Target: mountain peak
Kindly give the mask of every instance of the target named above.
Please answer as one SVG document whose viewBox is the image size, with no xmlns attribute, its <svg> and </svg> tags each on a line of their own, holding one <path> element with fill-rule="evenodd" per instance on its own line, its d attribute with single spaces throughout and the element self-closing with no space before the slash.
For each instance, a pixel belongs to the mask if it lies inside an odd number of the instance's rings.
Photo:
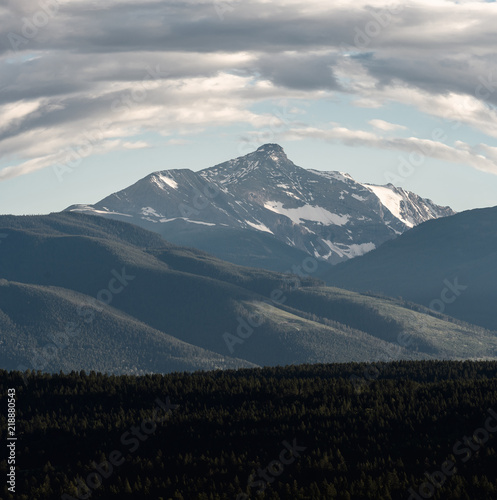
<svg viewBox="0 0 497 500">
<path fill-rule="evenodd" d="M 258 148 L 256 152 L 277 153 L 281 153 L 285 154 L 283 149 L 280 145 L 271 143 L 270 143 L 262 145 Z"/>
<path fill-rule="evenodd" d="M 205 231 L 215 235 L 217 230 L 257 230 L 274 236 L 279 242 L 317 258 L 334 263 L 360 255 L 377 247 L 385 241 L 426 220 L 454 214 L 449 208 L 436 205 L 411 193 L 392 186 L 379 186 L 357 183 L 349 174 L 305 169 L 293 163 L 279 144 L 267 143 L 249 153 L 198 172 L 187 170 L 162 171 L 152 175 L 145 184 L 140 182 L 94 206 L 94 212 L 112 217 L 137 217 L 131 221 L 158 232 L 175 242 L 190 244 L 189 236 L 201 235 L 202 242 L 214 241 Z M 91 213 L 91 207 L 83 206 L 70 209 Z M 204 251 L 212 247 L 203 246 Z"/>
<path fill-rule="evenodd" d="M 247 157 L 253 157 L 254 154 L 257 158 L 263 157 L 261 158 L 273 160 L 274 162 L 278 162 L 282 161 L 285 162 L 289 161 L 288 157 L 285 153 L 284 149 L 278 144 L 265 144 L 252 153 L 248 154 Z"/>
<path fill-rule="evenodd" d="M 292 168 L 297 168 L 288 158 L 281 146 L 277 144 L 268 143 L 261 146 L 256 150 L 245 155 L 203 170 L 200 173 L 201 176 L 212 181 L 227 185 L 235 182 L 239 182 L 243 179 L 249 179 L 252 183 L 257 176 L 261 182 L 267 182 L 267 176 L 281 170 L 287 171 Z"/>
<path fill-rule="evenodd" d="M 258 155 L 262 154 L 266 157 L 268 157 L 275 161 L 280 160 L 288 160 L 288 158 L 281 146 L 277 144 L 273 144 L 269 143 L 262 146 L 258 148 L 254 154 Z"/>
</svg>

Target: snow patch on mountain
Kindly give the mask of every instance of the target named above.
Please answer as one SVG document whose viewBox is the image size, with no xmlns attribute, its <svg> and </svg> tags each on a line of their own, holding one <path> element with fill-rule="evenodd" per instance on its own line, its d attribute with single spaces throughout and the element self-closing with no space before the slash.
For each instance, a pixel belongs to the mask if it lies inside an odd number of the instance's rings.
<svg viewBox="0 0 497 500">
<path fill-rule="evenodd" d="M 360 201 L 364 201 L 367 199 L 363 197 L 356 194 L 352 194 L 351 196 L 357 200 Z"/>
<path fill-rule="evenodd" d="M 376 249 L 376 245 L 371 242 L 360 244 L 356 244 L 346 245 L 338 243 L 336 244 L 328 240 L 323 240 L 329 247 L 331 251 L 337 253 L 340 257 L 344 258 L 352 258 L 363 255 L 375 249 Z"/>
<path fill-rule="evenodd" d="M 197 221 L 188 219 L 184 219 L 185 221 L 190 223 L 202 225 L 209 226 L 216 226 L 216 224 L 214 223 L 209 223 L 201 221 Z"/>
<path fill-rule="evenodd" d="M 163 215 L 159 214 L 151 207 L 142 207 L 141 212 L 142 215 L 147 216 L 152 216 L 160 218 L 160 217 L 164 217 Z"/>
<path fill-rule="evenodd" d="M 178 189 L 178 184 L 175 180 L 168 176 L 166 176 L 160 173 L 156 174 L 152 179 L 152 180 L 156 185 L 162 189 L 164 189 L 164 184 L 174 189 Z"/>
<path fill-rule="evenodd" d="M 342 226 L 348 223 L 350 217 L 347 215 L 340 215 L 332 213 L 322 207 L 316 206 L 312 206 L 307 204 L 301 207 L 295 208 L 284 208 L 283 203 L 275 201 L 269 201 L 264 204 L 265 208 L 279 214 L 287 217 L 292 220 L 295 224 L 300 224 L 306 221 L 311 221 L 320 223 L 324 225 L 335 225 Z"/>
<path fill-rule="evenodd" d="M 402 196 L 397 193 L 391 188 L 387 186 L 379 186 L 364 184 L 364 186 L 375 194 L 380 200 L 383 205 L 397 218 L 403 222 L 409 227 L 414 227 L 414 224 L 410 221 L 404 218 L 401 211 L 401 204 L 404 200 Z"/>
<path fill-rule="evenodd" d="M 245 221 L 246 223 L 247 224 L 255 229 L 272 234 L 274 234 L 267 226 L 263 224 L 259 221 L 256 221 L 259 223 L 253 223 L 249 221 Z"/>
<path fill-rule="evenodd" d="M 314 174 L 331 180 L 335 180 L 343 182 L 347 182 L 349 180 L 353 180 L 351 176 L 349 174 L 341 172 L 335 171 L 321 171 L 313 169 L 309 169 L 308 171 L 313 173 Z"/>
<path fill-rule="evenodd" d="M 71 209 L 71 211 L 76 212 L 88 213 L 92 214 L 101 215 L 112 215 L 123 216 L 132 218 L 133 216 L 129 214 L 120 213 L 115 211 L 111 211 L 104 207 L 104 210 L 100 210 L 96 209 L 90 205 L 79 205 L 76 207 Z"/>
<path fill-rule="evenodd" d="M 210 226 L 214 226 L 217 224 L 213 223 L 207 223 L 207 222 L 191 220 L 187 218 L 183 217 L 177 217 L 175 218 L 171 218 L 167 219 L 167 218 L 160 219 L 161 224 L 162 223 L 166 223 L 171 222 L 178 220 L 182 220 L 186 222 L 203 225 Z"/>
</svg>

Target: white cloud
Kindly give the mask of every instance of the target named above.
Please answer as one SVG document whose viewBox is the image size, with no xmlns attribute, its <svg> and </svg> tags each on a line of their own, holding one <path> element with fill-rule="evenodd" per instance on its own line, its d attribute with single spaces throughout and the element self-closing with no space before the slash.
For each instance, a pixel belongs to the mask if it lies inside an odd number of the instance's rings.
<svg viewBox="0 0 497 500">
<path fill-rule="evenodd" d="M 341 127 L 337 127 L 330 129 L 321 129 L 309 127 L 302 129 L 292 129 L 285 134 L 286 139 L 297 140 L 305 138 L 313 138 L 333 142 L 339 142 L 351 146 L 361 146 L 389 150 L 397 150 L 409 153 L 417 153 L 418 157 L 432 158 L 450 162 L 469 165 L 477 169 L 488 173 L 497 174 L 497 148 L 492 148 L 483 144 L 473 147 L 461 141 L 451 146 L 437 140 L 429 139 L 420 139 L 415 137 L 403 138 L 385 138 L 369 132 L 358 130 L 352 130 Z M 438 130 L 437 134 L 443 135 L 443 130 Z M 486 156 L 480 153 L 484 151 Z"/>
<path fill-rule="evenodd" d="M 408 128 L 402 125 L 396 124 L 395 124 L 379 119 L 374 119 L 367 122 L 375 128 L 384 131 L 405 130 Z"/>
<path fill-rule="evenodd" d="M 151 146 L 150 144 L 145 141 L 136 141 L 134 142 L 130 141 L 126 141 L 122 144 L 125 149 L 141 149 L 150 148 Z"/>
<path fill-rule="evenodd" d="M 383 0 L 336 1 L 258 0 L 232 2 L 221 20 L 211 0 L 174 2 L 118 0 L 93 1 L 59 0 L 60 7 L 45 26 L 40 26 L 15 53 L 7 37 L 0 38 L 0 160 L 10 165 L 0 170 L 0 180 L 45 168 L 61 161 L 71 148 L 96 152 L 151 146 L 135 137 L 147 131 L 167 136 L 197 132 L 213 127 L 237 124 L 260 128 L 278 125 L 276 117 L 253 106 L 263 101 L 285 99 L 315 101 L 351 95 L 355 106 L 376 109 L 397 102 L 417 108 L 420 112 L 447 120 L 447 130 L 462 122 L 491 137 L 497 137 L 497 120 L 491 104 L 497 104 L 497 86 L 492 79 L 497 69 L 494 57 L 497 4 L 446 0 L 414 0 L 408 3 Z M 433 155 L 494 172 L 492 153 L 482 144 L 480 155 L 475 148 L 458 144 L 449 146 L 435 140 Z M 406 149 L 423 143 L 421 139 L 382 139 L 369 132 L 336 127 L 331 134 L 334 140 L 373 147 Z M 31 19 L 41 7 L 29 0 L 18 0 L 0 9 L 0 21 L 3 32 L 23 35 L 23 18 Z M 369 122 L 375 129 L 386 132 L 405 130 L 405 126 L 376 119 Z M 353 47 L 359 31 L 370 38 L 364 46 Z"/>
</svg>

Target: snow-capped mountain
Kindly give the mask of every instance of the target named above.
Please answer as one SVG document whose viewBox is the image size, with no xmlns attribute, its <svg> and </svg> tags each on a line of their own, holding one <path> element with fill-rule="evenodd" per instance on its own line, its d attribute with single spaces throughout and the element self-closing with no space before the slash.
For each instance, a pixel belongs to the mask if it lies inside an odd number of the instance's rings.
<svg viewBox="0 0 497 500">
<path fill-rule="evenodd" d="M 236 230 L 238 234 L 264 235 L 262 247 L 275 239 L 287 246 L 333 264 L 371 251 L 384 242 L 427 220 L 455 214 L 451 208 L 439 206 L 410 192 L 392 185 L 380 186 L 358 183 L 347 173 L 318 171 L 301 168 L 288 159 L 282 148 L 275 144 L 266 144 L 252 153 L 197 172 L 186 169 L 155 172 L 126 189 L 110 196 L 95 205 L 75 205 L 66 210 L 106 216 L 127 221 L 157 232 L 177 243 L 188 244 L 204 249 L 201 241 L 220 231 Z M 208 250 L 217 255 L 216 248 L 211 245 Z"/>
</svg>

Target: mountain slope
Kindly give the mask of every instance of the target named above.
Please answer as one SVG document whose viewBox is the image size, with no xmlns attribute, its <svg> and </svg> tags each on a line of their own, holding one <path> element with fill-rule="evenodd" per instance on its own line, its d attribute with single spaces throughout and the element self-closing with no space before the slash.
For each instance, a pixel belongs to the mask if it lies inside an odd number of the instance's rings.
<svg viewBox="0 0 497 500">
<path fill-rule="evenodd" d="M 452 217 L 426 222 L 363 257 L 335 266 L 323 276 L 329 284 L 359 291 L 371 290 L 393 296 L 401 296 L 407 299 L 433 308 L 460 319 L 492 329 L 497 329 L 497 318 L 495 314 L 495 284 L 497 280 L 497 207 L 463 212 Z"/>
<path fill-rule="evenodd" d="M 133 371 L 169 371 L 178 367 L 194 368 L 329 362 L 435 358 L 485 358 L 494 356 L 497 351 L 496 333 L 464 325 L 457 325 L 444 318 L 406 309 L 402 303 L 324 287 L 317 280 L 238 266 L 223 262 L 198 250 L 181 248 L 165 242 L 162 247 L 156 236 L 128 224 L 87 215 L 62 213 L 29 218 L 0 217 L 0 232 L 6 235 L 0 247 L 0 279 L 4 290 L 0 293 L 0 339 L 6 347 L 2 359 L 19 361 L 29 367 L 29 348 L 43 346 L 48 334 L 59 330 L 68 323 L 81 320 L 76 304 L 83 302 L 100 311 L 71 351 L 71 362 L 80 369 L 118 370 L 122 359 L 122 369 Z M 50 369 L 68 369 L 59 356 Z M 23 339 L 23 352 L 14 351 L 16 338 Z M 407 335 L 409 343 L 400 342 Z"/>
<path fill-rule="evenodd" d="M 94 370 L 103 372 L 140 374 L 154 372 L 188 371 L 202 369 L 223 369 L 256 366 L 242 360 L 219 355 L 181 341 L 169 335 L 154 329 L 115 309 L 102 306 L 88 296 L 60 288 L 21 284 L 1 279 L 0 284 L 0 361 L 2 368 L 10 370 L 26 368 L 48 371 Z"/>
<path fill-rule="evenodd" d="M 396 356 L 404 358 L 406 353 L 422 355 L 431 355 L 439 359 L 452 357 L 465 358 L 493 357 L 497 355 L 496 334 L 479 327 L 458 321 L 420 306 L 385 297 L 376 297 L 369 295 L 362 295 L 342 289 L 327 287 L 321 287 L 295 291 L 288 294 L 288 304 L 302 309 L 316 315 L 345 324 L 353 328 L 372 333 L 380 340 L 394 345 L 393 352 L 397 352 Z M 399 345 L 407 347 L 407 351 L 400 351 Z"/>
<path fill-rule="evenodd" d="M 440 207 L 430 201 L 392 185 L 376 186 L 356 182 L 347 174 L 304 169 L 294 164 L 278 144 L 266 144 L 251 154 L 196 172 L 189 170 L 167 170 L 151 174 L 128 188 L 109 196 L 95 205 L 73 205 L 66 210 L 108 217 L 133 223 L 159 233 L 167 239 L 178 244 L 191 245 L 238 264 L 252 265 L 280 271 L 290 268 L 309 256 L 324 263 L 334 264 L 366 253 L 420 223 L 429 219 L 448 216 L 454 213 L 449 207 Z M 250 251 L 244 253 L 237 241 L 243 237 Z"/>
</svg>

